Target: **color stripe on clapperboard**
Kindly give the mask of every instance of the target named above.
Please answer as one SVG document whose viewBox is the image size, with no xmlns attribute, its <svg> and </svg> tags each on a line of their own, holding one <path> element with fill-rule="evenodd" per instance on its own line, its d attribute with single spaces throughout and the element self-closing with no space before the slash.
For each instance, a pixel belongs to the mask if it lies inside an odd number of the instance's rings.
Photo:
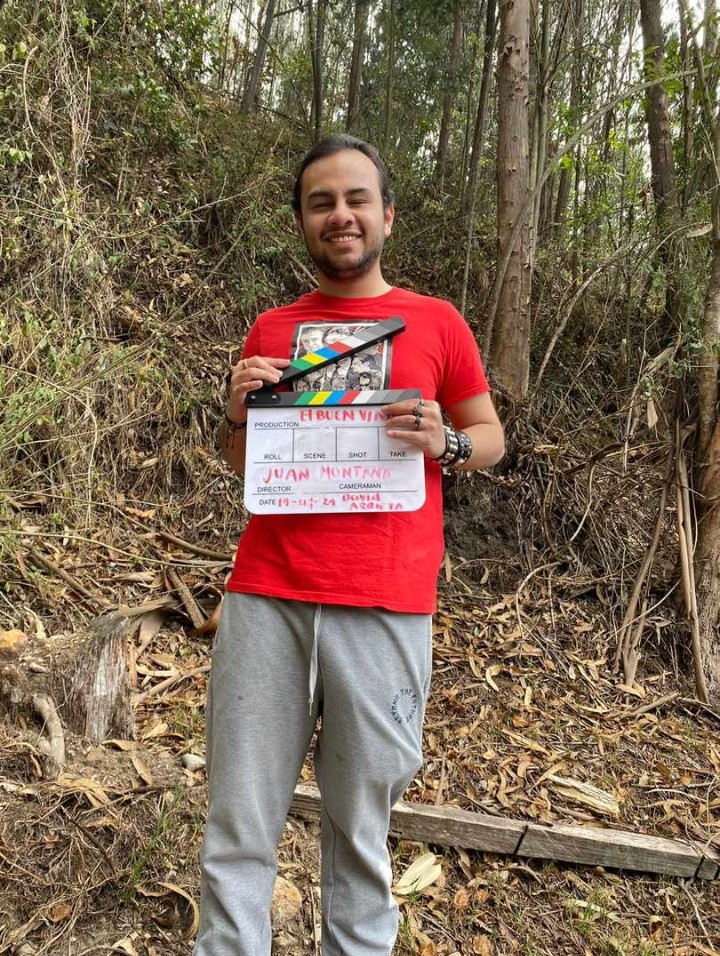
<svg viewBox="0 0 720 956">
<path fill-rule="evenodd" d="M 376 330 L 372 326 L 366 329 L 361 330 L 356 334 L 347 336 L 311 353 L 307 353 L 291 361 L 290 367 L 302 370 L 308 370 L 321 363 L 340 358 L 344 354 L 354 349 L 362 348 L 370 342 L 376 341 L 378 337 Z"/>
<path fill-rule="evenodd" d="M 383 405 L 409 399 L 419 399 L 421 392 L 416 389 L 406 389 L 404 390 L 348 390 L 326 391 L 282 392 L 259 390 L 249 394 L 248 400 L 251 405 L 260 408 L 274 407 L 278 408 L 314 406 Z"/>
<path fill-rule="evenodd" d="M 360 340 L 355 341 L 355 337 L 348 337 L 348 339 L 333 343 L 333 347 L 326 346 L 313 353 L 308 353 L 290 362 L 291 367 L 303 370 L 308 370 L 322 362 L 341 356 L 355 346 L 363 344 Z"/>
<path fill-rule="evenodd" d="M 383 405 L 416 397 L 418 393 L 414 390 L 341 390 L 337 391 L 309 391 L 297 393 L 291 393 L 293 400 L 290 405 L 294 406 L 353 405 Z"/>
</svg>

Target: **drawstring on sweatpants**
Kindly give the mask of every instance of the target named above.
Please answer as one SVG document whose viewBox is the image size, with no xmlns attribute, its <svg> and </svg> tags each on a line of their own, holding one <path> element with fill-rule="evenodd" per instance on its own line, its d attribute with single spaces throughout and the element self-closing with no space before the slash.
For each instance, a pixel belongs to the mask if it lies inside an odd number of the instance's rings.
<svg viewBox="0 0 720 956">
<path fill-rule="evenodd" d="M 322 605 L 317 603 L 314 614 L 313 635 L 313 643 L 311 651 L 309 673 L 309 710 L 312 714 L 313 703 L 317 684 L 318 672 L 318 645 L 322 614 Z"/>
</svg>

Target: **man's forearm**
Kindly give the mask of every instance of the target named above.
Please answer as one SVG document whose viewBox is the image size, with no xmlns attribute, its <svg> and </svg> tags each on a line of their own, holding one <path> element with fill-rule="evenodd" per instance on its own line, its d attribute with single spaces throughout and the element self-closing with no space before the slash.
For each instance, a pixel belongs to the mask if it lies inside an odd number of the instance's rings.
<svg viewBox="0 0 720 956">
<path fill-rule="evenodd" d="M 221 453 L 226 461 L 237 474 L 244 474 L 245 468 L 246 440 L 246 430 L 230 429 L 227 422 L 223 421 L 219 427 L 218 436 L 218 442 Z"/>
<path fill-rule="evenodd" d="M 473 447 L 473 451 L 470 458 L 456 469 L 470 471 L 490 467 L 498 463 L 503 457 L 505 453 L 505 446 L 503 429 L 499 424 L 491 423 L 478 423 L 462 429 L 471 439 Z"/>
</svg>

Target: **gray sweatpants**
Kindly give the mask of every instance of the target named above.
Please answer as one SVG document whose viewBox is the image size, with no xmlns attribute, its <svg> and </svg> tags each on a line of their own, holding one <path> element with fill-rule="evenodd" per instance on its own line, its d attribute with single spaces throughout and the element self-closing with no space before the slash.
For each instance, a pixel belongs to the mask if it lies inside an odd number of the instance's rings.
<svg viewBox="0 0 720 956">
<path fill-rule="evenodd" d="M 391 895 L 391 867 L 386 843 L 391 809 L 421 765 L 421 732 L 431 667 L 431 616 L 290 601 L 228 592 L 214 647 L 207 710 L 207 758 L 209 805 L 202 856 L 201 921 L 194 956 L 269 956 L 271 944 L 270 907 L 276 870 L 276 851 L 299 775 L 319 715 L 322 719 L 314 756 L 316 777 L 324 800 L 321 821 L 323 956 L 388 956 L 397 934 L 397 909 Z"/>
</svg>

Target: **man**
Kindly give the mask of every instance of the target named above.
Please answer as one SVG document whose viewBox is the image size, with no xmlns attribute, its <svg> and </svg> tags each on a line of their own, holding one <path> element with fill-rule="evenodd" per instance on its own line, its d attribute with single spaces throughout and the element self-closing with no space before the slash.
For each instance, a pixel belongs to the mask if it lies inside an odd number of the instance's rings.
<svg viewBox="0 0 720 956">
<path fill-rule="evenodd" d="M 421 765 L 421 730 L 431 670 L 431 616 L 442 553 L 441 464 L 475 470 L 498 462 L 504 451 L 503 432 L 491 401 L 477 348 L 469 328 L 450 304 L 392 287 L 383 278 L 379 257 L 392 228 L 395 211 L 385 168 L 374 147 L 348 136 L 331 136 L 314 145 L 302 162 L 293 193 L 296 218 L 318 272 L 318 290 L 260 316 L 249 333 L 242 358 L 234 368 L 220 443 L 226 460 L 239 473 L 244 472 L 246 395 L 264 385 L 274 385 L 287 365 L 299 324 L 363 325 L 400 314 L 406 325 L 388 350 L 386 389 L 420 388 L 423 398 L 384 407 L 388 436 L 414 443 L 426 457 L 426 502 L 416 512 L 253 516 L 240 542 L 215 643 L 207 711 L 209 804 L 202 863 L 202 916 L 195 956 L 268 956 L 271 944 L 270 905 L 276 869 L 276 850 L 300 770 L 319 717 L 323 719 L 314 754 L 316 776 L 324 801 L 321 821 L 323 956 L 388 956 L 397 933 L 397 911 L 390 892 L 392 874 L 386 843 L 391 809 Z M 443 410 L 453 425 L 444 427 Z"/>
</svg>

